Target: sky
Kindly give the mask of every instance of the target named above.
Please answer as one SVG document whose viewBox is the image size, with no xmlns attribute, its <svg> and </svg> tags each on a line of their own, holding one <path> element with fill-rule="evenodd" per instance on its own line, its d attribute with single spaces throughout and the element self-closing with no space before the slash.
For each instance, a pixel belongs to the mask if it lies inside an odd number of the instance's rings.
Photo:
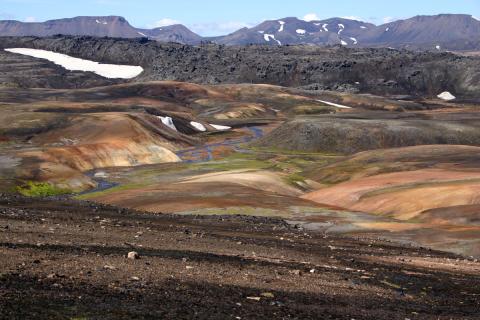
<svg viewBox="0 0 480 320">
<path fill-rule="evenodd" d="M 135 27 L 149 28 L 178 23 L 182 23 L 194 31 L 204 36 L 220 35 L 232 32 L 242 27 L 251 27 L 265 20 L 292 17 L 314 20 L 335 17 L 348 17 L 378 24 L 389 22 L 398 19 L 408 18 L 417 15 L 428 15 L 444 13 L 458 13 L 469 14 L 480 18 L 480 0 L 340 0 L 336 1 L 328 0 L 238 0 L 117 0 L 0 0 L 0 20 L 16 20 L 28 22 L 38 22 L 54 19 L 78 16 L 93 16 L 116 15 L 123 16 Z"/>
</svg>

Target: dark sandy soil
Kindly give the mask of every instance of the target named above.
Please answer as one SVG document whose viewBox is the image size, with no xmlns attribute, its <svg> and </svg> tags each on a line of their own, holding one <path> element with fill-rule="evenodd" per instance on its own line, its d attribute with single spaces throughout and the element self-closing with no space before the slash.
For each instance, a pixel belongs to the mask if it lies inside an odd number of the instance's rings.
<svg viewBox="0 0 480 320">
<path fill-rule="evenodd" d="M 0 201 L 0 319 L 340 319 L 480 319 L 480 263 L 449 254 L 372 240 L 311 234 L 277 219 L 245 217 L 209 217 L 154 215 L 66 199 L 34 200 L 2 195 Z M 131 251 L 139 252 L 140 259 L 132 260 L 125 257 Z"/>
</svg>

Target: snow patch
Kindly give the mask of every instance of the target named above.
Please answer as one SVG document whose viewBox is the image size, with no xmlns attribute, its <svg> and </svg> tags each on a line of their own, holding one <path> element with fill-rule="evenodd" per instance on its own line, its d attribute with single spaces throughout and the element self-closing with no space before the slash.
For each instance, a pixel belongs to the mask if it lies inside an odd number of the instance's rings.
<svg viewBox="0 0 480 320">
<path fill-rule="evenodd" d="M 280 25 L 280 27 L 278 31 L 279 32 L 283 32 L 285 23 L 284 21 L 278 21 Z"/>
<path fill-rule="evenodd" d="M 339 29 L 338 34 L 340 35 L 343 30 L 344 32 L 345 27 L 344 24 L 338 24 Z"/>
<path fill-rule="evenodd" d="M 328 27 L 328 24 L 323 24 L 322 27 L 323 30 L 327 32 L 329 31 L 327 27 Z"/>
<path fill-rule="evenodd" d="M 297 34 L 304 35 L 306 32 L 306 30 L 302 29 L 297 29 L 296 32 Z"/>
<path fill-rule="evenodd" d="M 177 129 L 174 124 L 172 118 L 167 116 L 163 117 L 162 116 L 158 116 L 158 117 L 162 122 L 163 124 L 176 131 L 177 131 Z"/>
<path fill-rule="evenodd" d="M 354 46 L 355 45 L 359 43 L 358 42 L 356 38 L 352 37 L 349 38 L 353 41 Z"/>
<path fill-rule="evenodd" d="M 229 130 L 232 128 L 228 126 L 219 125 L 211 124 L 210 125 L 217 130 L 223 131 L 228 130 Z"/>
<path fill-rule="evenodd" d="M 440 45 L 436 45 L 436 47 L 434 47 L 438 50 L 441 50 L 441 46 Z"/>
<path fill-rule="evenodd" d="M 147 35 L 141 32 L 138 32 L 138 34 L 144 37 L 149 37 Z"/>
<path fill-rule="evenodd" d="M 264 37 L 265 41 L 270 42 L 270 38 L 271 39 L 277 42 L 279 46 L 280 44 L 281 46 L 281 42 L 278 40 L 276 40 L 274 35 L 272 34 L 264 34 Z"/>
<path fill-rule="evenodd" d="M 104 178 L 102 179 L 108 178 L 108 174 L 106 172 L 102 171 L 99 171 L 94 174 L 94 178 Z"/>
<path fill-rule="evenodd" d="M 192 121 L 190 123 L 193 127 L 199 131 L 204 132 L 206 131 L 206 129 L 204 125 L 200 123 Z"/>
<path fill-rule="evenodd" d="M 320 23 L 314 23 L 315 26 L 319 26 L 323 24 Z"/>
<path fill-rule="evenodd" d="M 387 32 L 391 29 L 388 27 L 384 30 Z"/>
<path fill-rule="evenodd" d="M 139 66 L 118 65 L 108 64 L 101 64 L 97 62 L 71 57 L 67 55 L 44 50 L 24 48 L 10 48 L 4 50 L 10 52 L 25 55 L 41 59 L 45 59 L 63 67 L 64 68 L 71 71 L 78 71 L 93 72 L 96 74 L 106 78 L 114 78 L 129 79 L 134 78 L 143 72 L 143 68 Z"/>
<path fill-rule="evenodd" d="M 446 92 L 443 92 L 437 96 L 439 98 L 443 100 L 448 101 L 454 100 L 457 98 L 449 92 L 448 91 L 444 91 Z"/>
<path fill-rule="evenodd" d="M 339 108 L 346 109 L 350 109 L 352 108 L 344 105 L 342 105 L 338 104 L 329 102 L 327 101 L 320 100 L 316 100 L 316 101 L 332 106 Z"/>
<path fill-rule="evenodd" d="M 108 23 L 104 21 L 103 22 L 98 20 L 97 18 L 95 21 L 98 25 L 99 24 L 107 25 Z"/>
<path fill-rule="evenodd" d="M 264 31 L 257 31 L 259 32 L 257 33 L 264 34 Z"/>
<path fill-rule="evenodd" d="M 349 44 L 343 40 L 341 40 L 341 43 L 343 46 L 347 46 Z"/>
<path fill-rule="evenodd" d="M 367 29 L 367 27 L 365 26 L 360 26 L 361 29 Z"/>
</svg>

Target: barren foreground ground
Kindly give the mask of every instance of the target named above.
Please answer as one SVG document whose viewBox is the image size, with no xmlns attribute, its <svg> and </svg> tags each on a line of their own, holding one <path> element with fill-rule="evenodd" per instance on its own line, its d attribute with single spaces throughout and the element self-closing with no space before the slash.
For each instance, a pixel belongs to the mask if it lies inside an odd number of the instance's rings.
<svg viewBox="0 0 480 320">
<path fill-rule="evenodd" d="M 480 263 L 450 254 L 365 239 L 311 234 L 277 219 L 232 216 L 226 217 L 177 216 L 149 214 L 70 200 L 34 200 L 2 195 L 0 201 L 0 319 L 147 319 L 151 318 L 204 319 L 478 319 L 480 310 Z M 125 256 L 132 251 L 138 252 L 140 259 L 129 259 Z"/>
</svg>

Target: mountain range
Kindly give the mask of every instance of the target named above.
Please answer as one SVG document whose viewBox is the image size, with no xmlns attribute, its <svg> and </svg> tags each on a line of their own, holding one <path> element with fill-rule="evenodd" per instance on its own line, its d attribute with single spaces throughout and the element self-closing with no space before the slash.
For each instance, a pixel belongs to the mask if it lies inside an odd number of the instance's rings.
<svg viewBox="0 0 480 320">
<path fill-rule="evenodd" d="M 441 14 L 432 16 L 418 16 L 408 19 L 400 20 L 377 26 L 371 23 L 342 18 L 332 18 L 324 20 L 306 21 L 293 17 L 265 21 L 252 28 L 243 28 L 230 34 L 216 37 L 202 37 L 180 24 L 150 29 L 134 28 L 125 18 L 116 16 L 99 17 L 79 17 L 30 23 L 8 20 L 0 22 L 0 36 L 50 36 L 58 34 L 71 35 L 84 35 L 102 37 L 110 37 L 133 38 L 143 37 L 163 42 L 174 42 L 195 45 L 205 41 L 228 45 L 245 45 L 252 44 L 275 45 L 340 45 L 352 47 L 386 47 L 416 49 L 445 50 L 480 50 L 480 21 L 470 15 L 454 14 Z"/>
<path fill-rule="evenodd" d="M 81 35 L 103 37 L 138 38 L 144 37 L 163 42 L 175 42 L 187 44 L 197 44 L 202 41 L 202 37 L 194 33 L 184 26 L 179 24 L 151 29 L 134 28 L 125 18 L 117 16 L 92 16 L 90 17 L 78 17 L 29 23 L 9 20 L 0 21 L 0 36 L 37 36 L 42 37 L 60 34 L 69 35 Z"/>
</svg>

